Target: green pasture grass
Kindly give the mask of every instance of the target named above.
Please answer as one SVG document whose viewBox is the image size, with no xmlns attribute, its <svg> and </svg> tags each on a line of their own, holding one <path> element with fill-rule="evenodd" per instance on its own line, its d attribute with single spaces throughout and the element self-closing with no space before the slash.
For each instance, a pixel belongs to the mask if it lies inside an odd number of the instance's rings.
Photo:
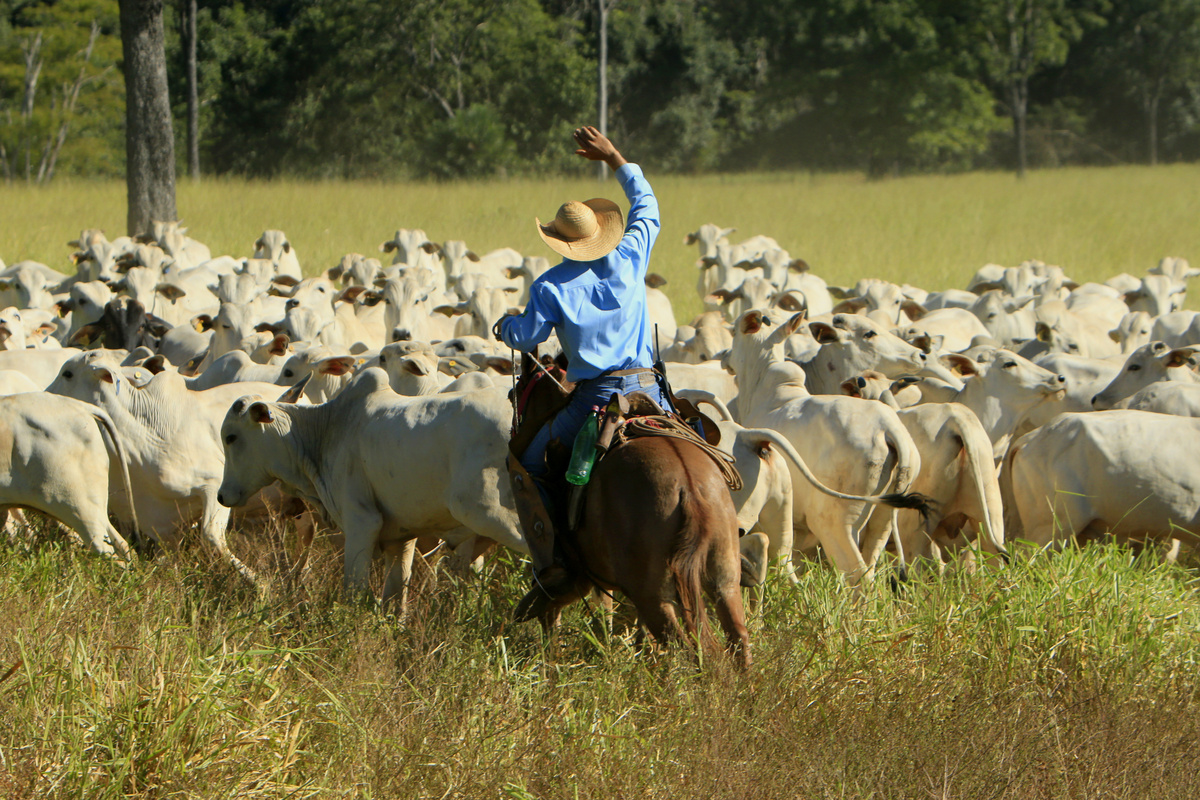
<svg viewBox="0 0 1200 800">
<path fill-rule="evenodd" d="M 695 249 L 683 246 L 684 235 L 706 222 L 739 228 L 733 240 L 756 234 L 770 234 L 832 284 L 846 285 L 867 276 L 939 289 L 964 286 L 976 269 L 989 262 L 1012 266 L 1030 257 L 1061 265 L 1078 280 L 1102 280 L 1121 271 L 1140 275 L 1166 255 L 1200 260 L 1200 165 L 1058 169 L 1032 172 L 1022 181 L 1007 173 L 978 173 L 869 181 L 860 175 L 789 173 L 662 177 L 646 166 L 662 208 L 663 228 L 651 267 L 665 276 L 679 319 L 687 320 L 701 308 L 696 292 Z M 177 206 L 192 235 L 209 245 L 214 254 L 249 255 L 256 237 L 266 228 L 286 230 L 308 275 L 318 273 L 351 251 L 377 256 L 377 246 L 399 228 L 422 228 L 436 242 L 460 238 L 480 252 L 507 246 L 529 255 L 552 255 L 535 234 L 533 217 L 550 218 L 563 200 L 603 195 L 620 199 L 621 190 L 614 180 L 561 179 L 434 183 L 255 181 L 212 179 L 196 184 L 180 180 Z M 0 187 L 0 257 L 9 263 L 29 258 L 68 270 L 68 242 L 84 227 L 100 227 L 114 237 L 125 230 L 124 183 L 57 181 L 45 189 L 17 184 Z"/>
<path fill-rule="evenodd" d="M 547 647 L 535 625 L 513 626 L 507 618 L 525 583 L 520 565 L 507 555 L 494 556 L 480 575 L 458 580 L 421 571 L 407 624 L 368 608 L 338 602 L 341 558 L 319 538 L 311 574 L 298 586 L 287 586 L 275 534 L 234 535 L 234 549 L 275 583 L 271 594 L 258 598 L 198 548 L 123 569 L 45 534 L 0 546 L 0 798 L 28 798 L 916 798 L 1196 797 L 1200 787 L 1195 747 L 1200 731 L 1200 605 L 1196 572 L 1110 547 L 1091 547 L 940 578 L 927 571 L 895 595 L 882 578 L 861 597 L 843 588 L 831 569 L 811 568 L 798 587 L 773 577 L 750 621 L 755 667 L 742 676 L 722 657 L 638 651 L 618 617 L 617 633 L 608 636 L 584 606 L 568 611 L 557 647 Z"/>
</svg>

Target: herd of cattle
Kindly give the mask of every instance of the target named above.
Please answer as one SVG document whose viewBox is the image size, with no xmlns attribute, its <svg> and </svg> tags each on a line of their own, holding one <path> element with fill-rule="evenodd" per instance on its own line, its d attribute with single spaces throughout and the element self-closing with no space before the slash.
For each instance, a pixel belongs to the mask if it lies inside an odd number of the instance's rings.
<svg viewBox="0 0 1200 800">
<path fill-rule="evenodd" d="M 505 473 L 513 355 L 488 335 L 493 321 L 522 303 L 548 262 L 507 249 L 476 256 L 461 240 L 435 244 L 420 230 L 400 230 L 380 247 L 392 263 L 351 253 L 318 277 L 303 277 L 297 252 L 282 231 L 265 231 L 250 258 L 216 257 L 175 223 L 158 224 L 140 241 L 87 229 L 72 243 L 73 276 L 28 260 L 0 270 L 0 501 L 12 536 L 22 507 L 40 510 L 62 522 L 97 552 L 130 558 L 130 538 L 174 546 L 193 528 L 250 582 L 258 577 L 225 546 L 231 507 L 242 517 L 289 514 L 309 541 L 318 517 L 345 536 L 345 589 L 365 589 L 373 557 L 389 560 L 384 599 L 403 592 L 417 541 L 444 541 L 465 566 L 496 544 L 526 552 Z M 697 286 L 707 311 L 679 327 L 659 276 L 648 275 L 648 309 L 675 393 L 707 405 L 745 483 L 734 498 L 743 537 L 744 569 L 760 581 L 770 560 L 796 581 L 795 557 L 823 553 L 852 586 L 869 580 L 889 543 L 900 559 L 943 565 L 981 551 L 1004 554 L 1006 540 L 1023 539 L 1043 547 L 1107 536 L 1134 542 L 1176 542 L 1200 535 L 1200 316 L 1182 309 L 1187 280 L 1200 274 L 1181 259 L 1166 258 L 1148 274 L 1079 285 L 1055 265 L 983 266 L 964 289 L 935 292 L 868 278 L 847 289 L 830 286 L 766 235 L 730 244 L 731 230 L 705 224 L 686 240 L 699 248 Z M 877 507 L 870 496 L 914 491 L 933 499 L 933 514 Z"/>
</svg>

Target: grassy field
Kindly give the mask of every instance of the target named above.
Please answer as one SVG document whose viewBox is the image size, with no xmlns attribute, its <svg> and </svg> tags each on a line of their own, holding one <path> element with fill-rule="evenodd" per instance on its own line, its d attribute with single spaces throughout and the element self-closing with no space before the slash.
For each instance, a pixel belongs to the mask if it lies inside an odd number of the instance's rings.
<svg viewBox="0 0 1200 800">
<path fill-rule="evenodd" d="M 651 267 L 665 276 L 680 319 L 688 319 L 701 307 L 694 291 L 696 250 L 682 245 L 683 236 L 706 221 L 739 228 L 733 240 L 759 233 L 770 235 L 833 284 L 850 284 L 862 277 L 877 277 L 939 289 L 963 285 L 978 267 L 990 262 L 1011 265 L 1032 257 L 1063 265 L 1078 280 L 1102 279 L 1123 271 L 1141 275 L 1165 255 L 1200 258 L 1200 165 L 1034 171 L 1023 182 L 1004 172 L 870 181 L 855 175 L 780 174 L 651 178 L 662 207 L 663 231 Z M 249 255 L 256 237 L 266 228 L 285 229 L 310 275 L 334 264 L 346 252 L 372 253 L 398 227 L 423 228 L 434 241 L 463 239 L 480 252 L 509 245 L 526 254 L 551 255 L 535 234 L 533 216 L 550 217 L 564 199 L 621 195 L 615 181 L 555 180 L 427 184 L 256 182 L 214 180 L 195 185 L 185 180 L 179 186 L 178 207 L 193 236 L 210 245 L 214 254 Z M 30 258 L 66 270 L 70 251 L 64 244 L 85 227 L 100 227 L 113 236 L 124 231 L 124 184 L 57 182 L 47 189 L 0 186 L 0 257 L 8 263 Z"/>
<path fill-rule="evenodd" d="M 270 595 L 256 596 L 198 547 L 123 570 L 46 534 L 0 544 L 0 798 L 706 798 L 1194 798 L 1200 796 L 1200 579 L 1195 566 L 1171 566 L 1099 546 L 940 578 L 925 573 L 895 596 L 882 579 L 862 598 L 842 589 L 831 569 L 813 569 L 797 587 L 775 579 L 750 621 L 755 668 L 743 677 L 720 658 L 698 667 L 685 653 L 639 652 L 622 626 L 609 638 L 582 605 L 568 613 L 558 648 L 548 649 L 536 626 L 507 622 L 525 583 L 520 564 L 501 554 L 476 577 L 425 582 L 407 623 L 339 600 L 341 557 L 319 539 L 312 573 L 298 589 L 283 582 L 283 546 L 275 533 L 248 532 L 230 540 L 238 555 L 276 582 Z M 1023 183 L 1001 173 L 867 182 L 856 176 L 774 175 L 654 179 L 665 221 L 653 268 L 668 276 L 681 319 L 695 312 L 693 249 L 682 246 L 683 235 L 705 221 L 738 226 L 740 235 L 769 233 L 834 284 L 872 275 L 937 288 L 962 285 L 979 265 L 1042 257 L 1086 281 L 1122 271 L 1140 274 L 1166 254 L 1200 259 L 1200 166 L 1035 172 Z M 180 186 L 179 206 L 194 235 L 218 253 L 245 254 L 264 227 L 287 230 L 310 274 L 352 251 L 369 253 L 397 227 L 423 227 L 435 241 L 461 237 L 481 251 L 502 246 L 543 253 L 530 222 L 567 198 L 618 193 L 615 183 L 531 181 L 430 185 L 211 182 Z M 9 263 L 30 257 L 66 269 L 67 242 L 83 227 L 124 228 L 123 185 L 60 183 L 46 190 L 0 186 L 0 256 Z"/>
<path fill-rule="evenodd" d="M 921 577 L 896 597 L 881 585 L 861 599 L 839 588 L 831 570 L 814 570 L 799 587 L 773 582 L 751 623 L 755 668 L 743 677 L 721 659 L 698 668 L 684 653 L 638 652 L 622 632 L 606 641 L 582 606 L 568 613 L 557 652 L 546 651 L 536 626 L 506 622 L 524 580 L 506 556 L 490 562 L 481 576 L 456 583 L 446 576 L 418 591 L 410 624 L 336 601 L 340 559 L 324 544 L 304 590 L 256 600 L 231 574 L 196 551 L 124 570 L 54 541 L 0 545 L 0 798 L 730 798 L 1195 798 L 1200 788 L 1196 743 L 1200 734 L 1200 611 L 1195 572 L 1099 547 L 943 578 Z M 241 552 L 270 574 L 274 553 L 263 536 L 234 540 Z"/>
</svg>

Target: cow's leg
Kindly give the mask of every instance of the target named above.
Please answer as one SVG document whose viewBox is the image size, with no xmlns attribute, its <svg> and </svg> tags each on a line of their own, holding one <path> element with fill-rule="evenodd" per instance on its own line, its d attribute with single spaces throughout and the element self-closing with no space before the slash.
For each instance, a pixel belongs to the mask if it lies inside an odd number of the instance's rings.
<svg viewBox="0 0 1200 800">
<path fill-rule="evenodd" d="M 27 532 L 28 522 L 22 510 L 14 507 L 3 510 L 3 529 L 10 539 L 15 539 Z"/>
<path fill-rule="evenodd" d="M 1182 546 L 1182 540 L 1177 538 L 1171 538 L 1166 551 L 1164 554 L 1164 562 L 1172 564 L 1176 563 Z"/>
<path fill-rule="evenodd" d="M 384 547 L 387 558 L 387 575 L 383 589 L 381 604 L 386 607 L 394 600 L 397 604 L 396 617 L 404 621 L 407 612 L 408 592 L 417 540 L 410 539 L 402 543 L 390 543 Z"/>
<path fill-rule="evenodd" d="M 765 504 L 759 515 L 759 527 L 769 538 L 768 560 L 777 560 L 786 578 L 793 583 L 798 583 L 799 579 L 792 558 L 794 542 L 793 503 L 790 493 L 780 502 L 772 501 Z"/>
<path fill-rule="evenodd" d="M 343 592 L 347 599 L 369 593 L 369 574 L 371 562 L 383 523 L 382 515 L 376 510 L 373 504 L 367 505 L 368 500 L 364 497 L 361 501 L 353 500 L 349 503 L 353 510 L 340 521 L 345 540 Z"/>
<path fill-rule="evenodd" d="M 854 529 L 850 523 L 839 515 L 821 538 L 821 544 L 826 554 L 843 576 L 850 587 L 858 587 L 863 578 L 869 578 L 869 570 L 862 553 L 855 541 Z"/>
<path fill-rule="evenodd" d="M 216 500 L 216 491 L 205 495 L 201 523 L 201 530 L 204 540 L 251 585 L 260 587 L 255 573 L 229 550 L 226 538 L 226 529 L 229 521 L 230 509 L 220 505 Z"/>
<path fill-rule="evenodd" d="M 287 583 L 294 589 L 307 571 L 317 524 L 316 517 L 312 510 L 307 508 L 295 517 L 296 533 L 297 537 L 295 559 L 287 574 Z"/>
</svg>

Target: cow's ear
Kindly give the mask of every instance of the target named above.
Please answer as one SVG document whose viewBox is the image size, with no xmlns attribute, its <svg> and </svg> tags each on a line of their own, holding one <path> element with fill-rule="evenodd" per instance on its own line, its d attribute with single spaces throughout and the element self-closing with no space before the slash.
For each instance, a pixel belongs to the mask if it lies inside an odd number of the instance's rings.
<svg viewBox="0 0 1200 800">
<path fill-rule="evenodd" d="M 156 292 L 162 295 L 167 299 L 172 302 L 186 296 L 186 291 L 177 285 L 163 282 L 165 283 L 159 283 L 156 287 Z"/>
<path fill-rule="evenodd" d="M 861 389 L 864 384 L 864 379 L 860 376 L 844 380 L 840 385 L 843 394 L 852 397 L 861 397 Z"/>
<path fill-rule="evenodd" d="M 907 300 L 902 306 L 902 311 L 907 315 L 910 320 L 914 321 L 919 319 L 928 313 L 926 309 L 921 304 L 911 300 Z"/>
<path fill-rule="evenodd" d="M 198 332 L 204 332 L 212 329 L 214 320 L 212 316 L 208 314 L 201 314 L 192 318 L 191 322 L 194 328 Z"/>
<path fill-rule="evenodd" d="M 833 313 L 848 313 L 853 314 L 866 307 L 866 300 L 861 298 L 853 297 L 841 301 L 832 309 Z"/>
<path fill-rule="evenodd" d="M 340 293 L 334 297 L 334 302 L 341 301 L 352 303 L 362 294 L 368 290 L 365 286 L 354 285 L 346 288 Z"/>
<path fill-rule="evenodd" d="M 289 336 L 285 333 L 279 333 L 274 336 L 268 351 L 272 356 L 281 356 L 286 355 L 290 342 Z"/>
<path fill-rule="evenodd" d="M 86 348 L 96 339 L 105 333 L 101 323 L 91 323 L 80 328 L 68 341 L 69 346 L 78 346 Z"/>
<path fill-rule="evenodd" d="M 689 246 L 693 244 L 697 241 L 697 237 L 695 233 L 688 233 L 684 238 L 684 242 L 685 246 Z"/>
<path fill-rule="evenodd" d="M 1050 326 L 1044 322 L 1039 321 L 1035 325 L 1036 339 L 1041 342 L 1046 343 L 1050 342 L 1052 338 L 1052 330 Z"/>
<path fill-rule="evenodd" d="M 402 360 L 402 366 L 405 371 L 413 375 L 422 376 L 429 374 L 421 360 L 409 357 Z"/>
<path fill-rule="evenodd" d="M 1120 343 L 1122 339 L 1120 328 L 1116 328 L 1109 331 L 1108 335 L 1111 340 L 1117 343 Z"/>
<path fill-rule="evenodd" d="M 512 375 L 514 367 L 513 362 L 510 358 L 500 356 L 487 356 L 484 362 L 485 367 L 493 369 L 502 375 Z"/>
<path fill-rule="evenodd" d="M 352 356 L 339 356 L 327 358 L 317 362 L 316 371 L 322 374 L 337 376 L 342 376 L 353 372 L 357 360 Z"/>
<path fill-rule="evenodd" d="M 433 309 L 433 313 L 439 313 L 449 317 L 451 317 L 467 313 L 467 309 L 465 304 L 461 303 L 457 305 L 439 305 Z"/>
<path fill-rule="evenodd" d="M 801 310 L 790 317 L 784 324 L 784 328 L 788 336 L 794 335 L 806 319 L 806 312 Z"/>
<path fill-rule="evenodd" d="M 1198 348 L 1188 347 L 1184 347 L 1171 350 L 1163 357 L 1164 365 L 1168 368 L 1173 368 L 1187 365 L 1191 357 L 1198 352 Z"/>
<path fill-rule="evenodd" d="M 273 420 L 273 416 L 269 407 L 265 401 L 256 401 L 251 404 L 247 410 L 248 415 L 252 421 L 261 425 L 270 424 Z"/>
<path fill-rule="evenodd" d="M 646 286 L 650 288 L 659 288 L 667 284 L 667 280 L 662 276 L 656 273 L 648 273 L 645 279 Z"/>
<path fill-rule="evenodd" d="M 960 354 L 946 354 L 942 359 L 945 364 L 952 370 L 963 376 L 975 375 L 978 374 L 978 365 L 974 361 L 967 357 Z"/>
<path fill-rule="evenodd" d="M 742 333 L 746 335 L 751 335 L 756 333 L 761 329 L 763 322 L 763 315 L 761 311 L 757 310 L 751 310 L 742 315 L 739 322 L 739 326 Z"/>
<path fill-rule="evenodd" d="M 713 305 L 722 304 L 726 304 L 735 299 L 742 297 L 741 290 L 732 291 L 722 288 L 714 291 L 704 298 L 704 303 Z"/>
<path fill-rule="evenodd" d="M 164 355 L 160 353 L 150 357 L 141 365 L 150 372 L 156 375 L 164 371 L 166 367 L 166 359 Z"/>
<path fill-rule="evenodd" d="M 810 323 L 810 330 L 818 343 L 822 345 L 836 343 L 839 339 L 839 334 L 837 330 L 826 323 L 820 322 Z"/>
<path fill-rule="evenodd" d="M 790 291 L 780 294 L 774 305 L 782 310 L 792 312 L 800 312 L 806 310 L 806 301 L 803 294 L 795 291 Z"/>
</svg>

